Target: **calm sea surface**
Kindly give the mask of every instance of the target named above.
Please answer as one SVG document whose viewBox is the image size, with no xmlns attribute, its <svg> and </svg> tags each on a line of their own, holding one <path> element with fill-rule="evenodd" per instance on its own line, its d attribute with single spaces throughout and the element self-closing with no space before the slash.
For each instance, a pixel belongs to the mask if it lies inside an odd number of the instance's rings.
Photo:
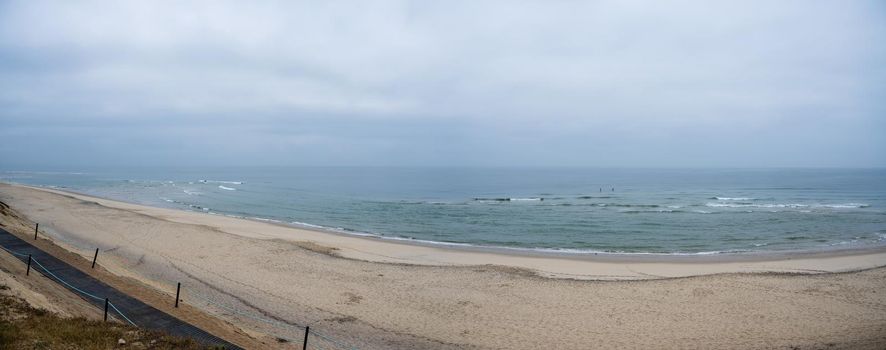
<svg viewBox="0 0 886 350">
<path fill-rule="evenodd" d="M 686 169 L 458 168 L 388 168 L 333 167 L 327 168 L 262 168 L 140 169 L 105 171 L 57 172 L 0 171 L 0 181 L 56 187 L 103 197 L 144 204 L 225 215 L 272 220 L 295 225 L 324 228 L 356 234 L 372 234 L 390 238 L 503 247 L 576 251 L 643 253 L 698 253 L 862 247 L 886 244 L 886 170 L 758 169 L 732 170 Z"/>
</svg>

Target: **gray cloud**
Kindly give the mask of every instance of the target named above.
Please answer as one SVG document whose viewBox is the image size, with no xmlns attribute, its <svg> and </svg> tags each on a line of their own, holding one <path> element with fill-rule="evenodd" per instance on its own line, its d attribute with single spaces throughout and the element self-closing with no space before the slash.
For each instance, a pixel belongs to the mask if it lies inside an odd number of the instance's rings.
<svg viewBox="0 0 886 350">
<path fill-rule="evenodd" d="M 321 3 L 265 2 L 57 2 L 21 1 L 0 4 L 0 135 L 5 141 L 0 150 L 5 166 L 82 166 L 116 164 L 292 164 L 664 166 L 885 166 L 886 86 L 886 6 L 878 1 L 842 3 L 820 1 L 654 2 L 325 2 Z"/>
</svg>

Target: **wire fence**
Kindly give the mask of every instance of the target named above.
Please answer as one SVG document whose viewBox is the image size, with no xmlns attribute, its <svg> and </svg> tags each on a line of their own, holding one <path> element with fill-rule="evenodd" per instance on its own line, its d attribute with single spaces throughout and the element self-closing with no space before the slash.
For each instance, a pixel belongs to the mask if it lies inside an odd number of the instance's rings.
<svg viewBox="0 0 886 350">
<path fill-rule="evenodd" d="M 358 350 L 358 348 L 304 326 L 288 323 L 242 311 L 232 306 L 223 303 L 195 292 L 189 292 L 188 295 L 195 298 L 206 305 L 218 308 L 237 316 L 243 317 L 263 323 L 284 331 L 284 332 L 270 334 L 278 339 L 293 343 L 303 342 L 305 333 L 309 334 L 311 339 L 308 344 L 308 348 L 327 349 L 339 349 Z"/>
<path fill-rule="evenodd" d="M 286 322 L 258 315 L 224 303 L 190 290 L 187 295 L 208 306 L 217 308 L 234 316 L 245 318 L 265 324 L 279 331 L 266 333 L 279 341 L 296 345 L 300 348 L 325 350 L 324 349 L 356 350 L 360 349 L 343 341 L 319 332 L 309 327 Z M 138 327 L 136 323 L 124 314 L 118 307 L 108 300 L 87 292 L 80 288 L 61 278 L 47 268 L 31 255 L 11 250 L 5 247 L 0 247 L 11 254 L 25 258 L 29 257 L 32 262 L 43 271 L 45 276 L 50 276 L 71 290 L 91 299 L 99 301 L 106 301 L 108 306 L 121 318 L 131 325 Z M 124 267 L 125 270 L 130 270 Z"/>
<path fill-rule="evenodd" d="M 120 317 L 133 326 L 137 326 L 133 321 L 122 312 L 111 302 L 106 299 L 87 292 L 73 285 L 67 281 L 61 278 L 48 269 L 35 258 L 30 255 L 16 252 L 4 247 L 0 247 L 11 254 L 23 257 L 27 257 L 43 271 L 45 275 L 50 276 L 72 290 L 95 300 L 102 301 L 107 301 L 107 303 Z"/>
</svg>

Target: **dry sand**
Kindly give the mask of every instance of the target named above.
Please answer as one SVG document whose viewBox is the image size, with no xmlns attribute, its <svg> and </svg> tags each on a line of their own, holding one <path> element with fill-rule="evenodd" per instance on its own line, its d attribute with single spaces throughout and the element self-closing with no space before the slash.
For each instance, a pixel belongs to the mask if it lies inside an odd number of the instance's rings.
<svg viewBox="0 0 886 350">
<path fill-rule="evenodd" d="M 101 247 L 100 264 L 112 273 L 135 279 L 166 293 L 174 293 L 175 281 L 184 283 L 184 301 L 240 326 L 261 340 L 301 337 L 294 330 L 268 325 L 200 301 L 197 296 L 206 296 L 249 315 L 274 319 L 281 323 L 310 324 L 313 329 L 361 348 L 565 348 L 886 348 L 886 268 L 886 252 L 879 250 L 806 254 L 677 258 L 670 257 L 570 256 L 535 254 L 504 254 L 494 251 L 438 248 L 319 232 L 220 216 L 136 205 L 74 194 L 0 184 L 0 199 L 41 227 L 58 244 L 91 259 L 95 247 Z"/>
</svg>

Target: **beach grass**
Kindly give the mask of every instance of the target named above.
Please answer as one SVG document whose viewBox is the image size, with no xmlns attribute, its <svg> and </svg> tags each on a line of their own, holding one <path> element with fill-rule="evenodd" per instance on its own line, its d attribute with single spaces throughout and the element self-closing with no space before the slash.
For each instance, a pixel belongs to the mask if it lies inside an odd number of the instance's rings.
<svg viewBox="0 0 886 350">
<path fill-rule="evenodd" d="M 145 330 L 113 322 L 96 321 L 81 317 L 65 318 L 46 310 L 33 307 L 17 297 L 0 294 L 0 348 L 5 349 L 113 349 L 124 345 L 128 348 L 139 349 L 205 349 L 207 348 L 190 339 L 175 337 L 159 332 Z M 0 285 L 0 291 L 8 289 L 5 285 Z M 122 338 L 126 343 L 119 343 Z"/>
</svg>

